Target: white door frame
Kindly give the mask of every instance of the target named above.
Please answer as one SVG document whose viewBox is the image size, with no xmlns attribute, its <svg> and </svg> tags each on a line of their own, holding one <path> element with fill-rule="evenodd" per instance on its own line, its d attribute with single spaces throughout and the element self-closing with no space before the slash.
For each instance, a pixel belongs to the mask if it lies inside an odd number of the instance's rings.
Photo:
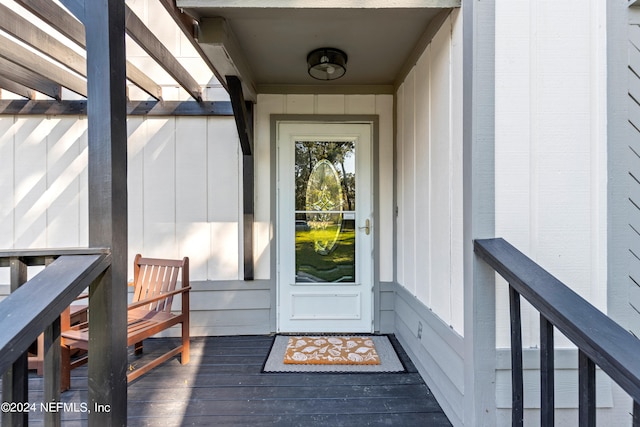
<svg viewBox="0 0 640 427">
<path fill-rule="evenodd" d="M 274 139 L 276 151 L 276 233 L 275 238 L 276 248 L 276 293 L 277 311 L 276 315 L 278 332 L 371 332 L 375 331 L 379 322 L 376 315 L 379 311 L 378 262 L 378 257 L 376 249 L 378 237 L 376 232 L 377 216 L 376 200 L 377 188 L 377 116 L 368 116 L 352 120 L 334 116 L 330 118 L 311 116 L 272 116 L 272 135 Z M 293 301 L 286 303 L 291 297 L 292 288 L 298 295 L 309 296 L 323 293 L 327 285 L 314 286 L 290 284 L 296 280 L 291 277 L 283 277 L 287 274 L 291 276 L 292 253 L 288 251 L 295 239 L 292 218 L 283 219 L 283 211 L 282 204 L 288 204 L 284 210 L 289 210 L 293 214 L 289 201 L 282 202 L 280 198 L 283 185 L 290 186 L 292 182 L 282 183 L 281 170 L 283 166 L 282 161 L 286 162 L 288 168 L 293 165 L 291 155 L 282 157 L 279 145 L 281 125 L 291 125 L 298 130 L 307 126 L 312 127 L 325 124 L 329 125 L 349 125 L 354 124 L 365 125 L 369 134 L 368 151 L 362 151 L 356 156 L 362 161 L 366 161 L 370 171 L 367 184 L 357 191 L 366 191 L 370 206 L 363 205 L 363 210 L 358 211 L 356 225 L 361 227 L 364 217 L 371 219 L 372 231 L 366 243 L 359 237 L 358 251 L 370 253 L 370 261 L 366 266 L 369 270 L 364 276 L 367 283 L 362 286 L 347 285 L 339 289 L 335 288 L 331 295 L 344 301 L 353 300 L 361 301 L 364 306 L 361 312 L 363 318 L 354 322 L 348 318 L 354 314 L 346 314 L 344 318 L 323 319 L 319 321 L 312 316 L 300 316 L 292 322 L 282 320 L 296 317 L 292 313 Z M 288 223 L 292 225 L 287 228 L 283 224 Z M 362 294 L 363 288 L 366 288 L 366 294 Z"/>
</svg>

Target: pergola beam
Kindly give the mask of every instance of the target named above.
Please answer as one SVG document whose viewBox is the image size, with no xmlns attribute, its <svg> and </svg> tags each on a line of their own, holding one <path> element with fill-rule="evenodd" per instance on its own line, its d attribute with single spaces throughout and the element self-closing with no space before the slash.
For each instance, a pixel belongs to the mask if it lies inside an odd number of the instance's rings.
<svg viewBox="0 0 640 427">
<path fill-rule="evenodd" d="M 202 97 L 200 85 L 161 42 L 138 17 L 129 7 L 125 5 L 125 16 L 126 30 L 127 34 L 161 66 L 170 75 L 175 79 L 177 83 L 191 95 L 196 101 L 201 101 Z"/>
<path fill-rule="evenodd" d="M 47 78 L 37 74 L 22 66 L 8 60 L 0 56 L 0 75 L 9 80 L 18 84 L 34 90 L 57 100 L 61 100 L 61 86 Z"/>
<path fill-rule="evenodd" d="M 84 25 L 77 19 L 63 8 L 49 0 L 14 0 L 27 10 L 41 19 L 82 48 L 86 48 L 85 33 Z M 126 67 L 127 77 L 132 83 L 157 100 L 162 100 L 162 88 L 138 68 L 127 60 Z M 80 8 L 77 2 L 72 2 L 65 0 L 67 7 L 77 9 L 74 11 L 84 17 L 84 8 Z"/>
<path fill-rule="evenodd" d="M 233 112 L 229 101 L 208 101 L 198 102 L 191 101 L 129 101 L 127 105 L 127 115 L 134 116 L 196 116 L 200 117 L 209 116 L 232 116 Z M 37 115 L 60 116 L 70 115 L 77 116 L 87 115 L 87 100 L 64 100 L 60 101 L 40 100 L 24 100 L 0 100 L 0 116 L 5 115 L 16 116 Z M 3 81 L 0 77 L 0 88 L 3 88 Z"/>
<path fill-rule="evenodd" d="M 36 91 L 32 90 L 32 89 L 20 84 L 1 76 L 0 77 L 0 88 L 11 92 L 15 94 L 34 101 Z"/>
<path fill-rule="evenodd" d="M 0 3 L 0 28 L 11 35 L 53 59 L 65 65 L 83 76 L 86 76 L 86 62 L 85 58 L 58 40 L 39 28 L 23 17 L 6 6 Z"/>
<path fill-rule="evenodd" d="M 41 76 L 48 78 L 58 84 L 74 92 L 86 97 L 87 93 L 86 82 L 80 77 L 53 64 L 49 61 L 11 40 L 3 36 L 0 36 L 0 56 L 14 63 L 22 66 Z"/>
<path fill-rule="evenodd" d="M 85 32 L 83 24 L 76 19 L 63 8 L 52 1 L 48 0 L 13 0 L 18 4 L 45 22 L 77 44 L 77 45 L 85 49 Z"/>
</svg>

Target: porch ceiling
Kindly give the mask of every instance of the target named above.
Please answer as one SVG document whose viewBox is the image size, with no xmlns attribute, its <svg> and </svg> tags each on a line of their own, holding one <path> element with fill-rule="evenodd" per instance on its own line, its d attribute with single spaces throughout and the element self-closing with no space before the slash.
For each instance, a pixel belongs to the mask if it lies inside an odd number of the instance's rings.
<svg viewBox="0 0 640 427">
<path fill-rule="evenodd" d="M 407 61 L 436 16 L 444 10 L 460 6 L 460 0 L 406 1 L 371 1 L 373 7 L 357 2 L 327 0 L 308 6 L 311 2 L 286 0 L 265 2 L 259 7 L 252 1 L 177 0 L 177 5 L 200 22 L 200 43 L 207 54 L 216 55 L 207 45 L 224 45 L 224 52 L 211 59 L 221 73 L 239 75 L 244 84 L 246 97 L 253 98 L 251 92 L 294 91 L 307 87 L 318 92 L 364 86 L 392 88 Z M 340 80 L 331 82 L 317 81 L 307 74 L 306 56 L 313 49 L 326 46 L 341 49 L 348 54 L 347 73 Z M 232 61 L 225 72 L 223 62 L 227 57 Z M 227 34 L 221 36 L 216 26 L 223 26 Z M 210 36 L 216 31 L 219 38 Z"/>
</svg>

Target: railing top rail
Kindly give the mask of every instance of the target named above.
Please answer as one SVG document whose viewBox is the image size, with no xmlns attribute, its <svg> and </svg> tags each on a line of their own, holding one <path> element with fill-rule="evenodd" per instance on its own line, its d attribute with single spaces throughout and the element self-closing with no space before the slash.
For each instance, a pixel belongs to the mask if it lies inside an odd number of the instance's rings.
<svg viewBox="0 0 640 427">
<path fill-rule="evenodd" d="M 37 338 L 40 333 L 57 318 L 68 305 L 94 280 L 110 265 L 111 257 L 108 253 L 85 255 L 61 255 L 46 268 L 11 294 L 0 303 L 0 317 L 2 324 L 0 331 L 0 373 L 5 372 L 8 368 Z"/>
<path fill-rule="evenodd" d="M 24 260 L 27 265 L 44 265 L 48 258 L 61 256 L 62 255 L 80 255 L 101 254 L 105 254 L 109 252 L 109 248 L 93 248 L 79 247 L 77 248 L 54 248 L 32 249 L 18 249 L 0 250 L 0 267 L 9 267 L 11 258 L 20 258 Z"/>
<path fill-rule="evenodd" d="M 595 363 L 626 391 L 636 402 L 640 400 L 640 341 L 541 267 L 502 238 L 477 240 L 473 243 L 477 255 L 504 277 L 515 290 L 526 299 L 549 321 L 555 326 Z"/>
</svg>

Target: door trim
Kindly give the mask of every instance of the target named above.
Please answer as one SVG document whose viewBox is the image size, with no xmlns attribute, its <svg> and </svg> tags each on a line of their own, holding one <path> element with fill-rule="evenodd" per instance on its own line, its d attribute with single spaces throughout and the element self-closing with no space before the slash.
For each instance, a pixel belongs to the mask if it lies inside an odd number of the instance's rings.
<svg viewBox="0 0 640 427">
<path fill-rule="evenodd" d="M 298 114 L 270 114 L 270 142 L 271 170 L 270 183 L 271 193 L 270 214 L 273 231 L 270 248 L 271 262 L 271 279 L 274 284 L 274 293 L 272 297 L 272 320 L 277 329 L 278 320 L 278 305 L 277 296 L 279 260 L 277 258 L 278 219 L 277 214 L 277 175 L 278 171 L 277 158 L 277 129 L 279 123 L 290 123 L 299 124 L 303 123 L 318 124 L 326 123 L 333 124 L 370 124 L 372 129 L 372 190 L 373 224 L 379 224 L 379 213 L 380 209 L 379 202 L 379 115 L 320 115 Z M 379 270 L 380 262 L 380 255 L 379 246 L 380 232 L 375 232 L 373 242 L 374 253 L 373 260 L 373 332 L 380 332 L 380 315 L 381 311 Z"/>
</svg>

